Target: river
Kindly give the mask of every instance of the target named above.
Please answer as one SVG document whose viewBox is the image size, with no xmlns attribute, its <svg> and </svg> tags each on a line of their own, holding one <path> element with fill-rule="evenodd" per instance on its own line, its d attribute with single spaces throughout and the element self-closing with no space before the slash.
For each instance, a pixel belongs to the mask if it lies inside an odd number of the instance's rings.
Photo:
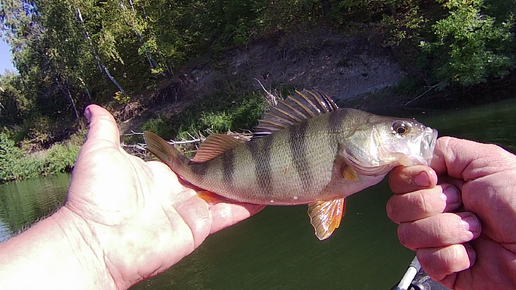
<svg viewBox="0 0 516 290">
<path fill-rule="evenodd" d="M 195 252 L 164 273 L 134 286 L 133 290 L 140 289 L 390 289 L 403 275 L 415 253 L 399 245 L 396 234 L 396 225 L 389 220 L 385 213 L 385 204 L 391 194 L 385 181 L 348 198 L 346 214 L 339 229 L 327 240 L 321 242 L 315 237 L 306 212 L 306 206 L 278 207 L 268 207 L 253 217 L 232 227 L 210 236 Z M 465 109 L 423 114 L 418 114 L 416 119 L 439 130 L 440 134 L 499 144 L 512 152 L 516 152 L 516 99 Z M 0 242 L 42 217 L 49 214 L 63 202 L 69 178 L 66 174 L 52 177 L 0 185 Z"/>
</svg>

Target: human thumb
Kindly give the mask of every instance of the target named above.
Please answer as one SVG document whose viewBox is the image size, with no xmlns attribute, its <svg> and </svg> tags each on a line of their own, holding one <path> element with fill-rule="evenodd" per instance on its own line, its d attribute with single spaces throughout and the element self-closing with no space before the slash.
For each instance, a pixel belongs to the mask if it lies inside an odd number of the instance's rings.
<svg viewBox="0 0 516 290">
<path fill-rule="evenodd" d="M 85 117 L 89 120 L 89 128 L 87 136 L 87 143 L 92 141 L 104 143 L 106 145 L 108 145 L 103 142 L 107 142 L 117 147 L 120 147 L 119 132 L 118 127 L 112 115 L 105 109 L 97 105 L 89 105 L 84 112 Z"/>
</svg>

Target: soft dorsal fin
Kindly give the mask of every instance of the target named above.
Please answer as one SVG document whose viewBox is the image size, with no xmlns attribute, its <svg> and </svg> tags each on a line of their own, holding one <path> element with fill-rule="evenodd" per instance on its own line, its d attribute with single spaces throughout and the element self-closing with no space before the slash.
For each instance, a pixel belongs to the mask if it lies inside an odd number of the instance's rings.
<svg viewBox="0 0 516 290">
<path fill-rule="evenodd" d="M 264 117 L 255 128 L 253 139 L 265 136 L 270 134 L 273 132 L 281 130 L 310 118 L 336 110 L 338 107 L 330 97 L 324 93 L 318 90 L 306 90 L 306 89 L 300 92 L 296 90 L 296 94 L 294 96 L 290 96 L 286 99 L 281 101 L 268 112 L 266 113 Z"/>
<path fill-rule="evenodd" d="M 228 135 L 224 134 L 212 134 L 206 138 L 206 139 L 201 145 L 194 158 L 190 160 L 197 163 L 202 163 L 210 160 L 218 156 L 227 150 L 232 149 L 243 143 L 243 141 L 238 140 Z"/>
</svg>

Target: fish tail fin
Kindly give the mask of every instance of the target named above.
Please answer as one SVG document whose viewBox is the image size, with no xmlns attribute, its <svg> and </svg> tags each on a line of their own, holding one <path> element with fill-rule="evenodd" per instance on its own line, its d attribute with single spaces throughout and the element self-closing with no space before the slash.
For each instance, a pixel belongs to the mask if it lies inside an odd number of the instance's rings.
<svg viewBox="0 0 516 290">
<path fill-rule="evenodd" d="M 144 131 L 144 138 L 147 145 L 147 150 L 149 151 L 158 158 L 166 164 L 173 170 L 176 171 L 176 170 L 181 171 L 181 169 L 187 167 L 190 160 L 182 154 L 174 147 L 168 143 L 163 139 L 157 135 L 153 133 L 148 131 Z"/>
</svg>

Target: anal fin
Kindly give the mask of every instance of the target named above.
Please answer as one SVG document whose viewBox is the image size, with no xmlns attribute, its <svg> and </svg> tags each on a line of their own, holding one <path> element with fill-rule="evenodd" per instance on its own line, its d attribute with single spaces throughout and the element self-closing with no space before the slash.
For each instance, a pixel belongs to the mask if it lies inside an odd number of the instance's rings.
<svg viewBox="0 0 516 290">
<path fill-rule="evenodd" d="M 328 201 L 320 201 L 308 204 L 308 214 L 310 218 L 311 223 L 315 230 L 315 234 L 319 240 L 324 240 L 331 236 L 334 230 L 339 227 L 342 217 L 345 213 L 345 198 L 341 198 Z"/>
</svg>

